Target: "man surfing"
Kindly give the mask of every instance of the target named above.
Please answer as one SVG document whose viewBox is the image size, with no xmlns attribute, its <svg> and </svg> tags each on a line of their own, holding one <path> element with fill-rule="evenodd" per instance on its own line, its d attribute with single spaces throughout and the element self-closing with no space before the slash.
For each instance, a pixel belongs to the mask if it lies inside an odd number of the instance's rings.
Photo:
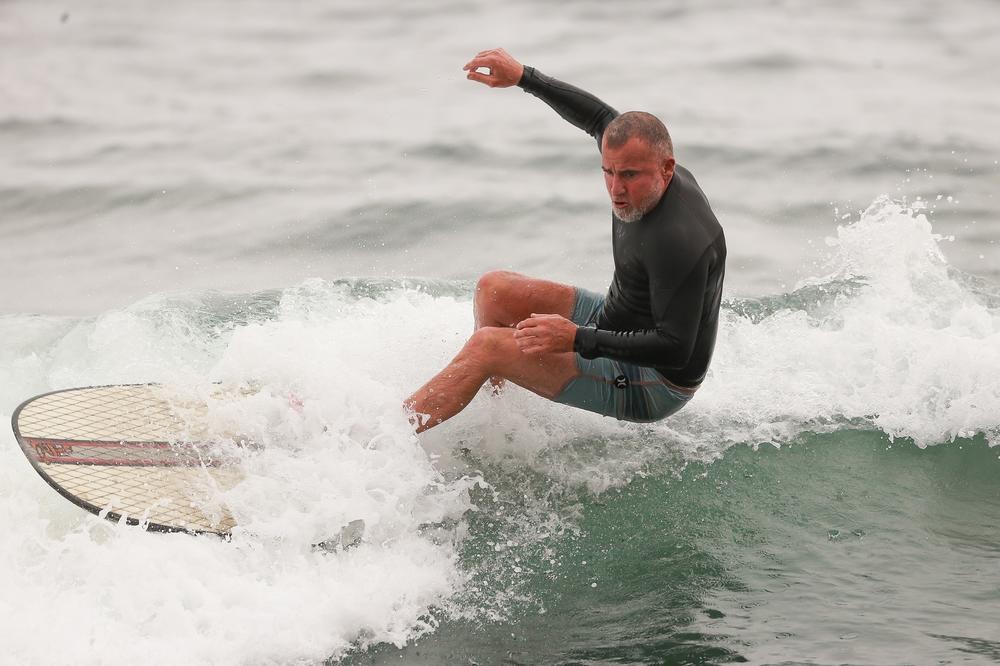
<svg viewBox="0 0 1000 666">
<path fill-rule="evenodd" d="M 523 65 L 502 49 L 483 51 L 464 66 L 468 79 L 499 89 L 516 85 L 551 106 L 561 117 L 597 139 L 605 181 L 612 207 L 612 248 L 615 268 L 610 288 L 604 296 L 571 286 L 504 271 L 492 271 L 479 278 L 474 296 L 475 331 L 455 358 L 404 402 L 418 433 L 439 424 L 463 410 L 488 379 L 498 389 L 506 379 L 545 398 L 627 421 L 651 422 L 675 413 L 689 401 L 705 377 L 714 350 L 725 268 L 726 248 L 723 230 L 692 174 L 675 162 L 669 132 L 655 116 L 642 112 L 620 113 L 589 93 Z"/>
</svg>

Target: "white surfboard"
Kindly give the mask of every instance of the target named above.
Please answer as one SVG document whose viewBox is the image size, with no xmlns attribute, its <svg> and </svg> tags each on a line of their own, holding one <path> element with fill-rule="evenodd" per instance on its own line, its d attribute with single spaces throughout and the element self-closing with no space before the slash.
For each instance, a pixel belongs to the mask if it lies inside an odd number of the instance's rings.
<svg viewBox="0 0 1000 666">
<path fill-rule="evenodd" d="M 71 502 L 101 517 L 143 526 L 153 531 L 179 531 L 227 535 L 237 523 L 222 499 L 223 493 L 244 478 L 238 456 L 231 455 L 238 442 L 208 433 L 204 418 L 207 408 L 204 403 L 179 401 L 158 384 L 75 388 L 39 395 L 20 404 L 12 418 L 13 431 L 23 451 L 39 475 Z"/>
</svg>

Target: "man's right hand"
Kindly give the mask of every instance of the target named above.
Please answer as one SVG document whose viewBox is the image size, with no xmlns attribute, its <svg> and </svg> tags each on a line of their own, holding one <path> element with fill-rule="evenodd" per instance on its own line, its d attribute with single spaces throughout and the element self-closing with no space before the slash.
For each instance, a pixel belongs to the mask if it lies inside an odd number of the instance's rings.
<svg viewBox="0 0 1000 666">
<path fill-rule="evenodd" d="M 491 87 L 509 87 L 517 84 L 523 74 L 523 66 L 502 48 L 498 48 L 480 52 L 468 63 L 462 68 L 467 71 L 467 79 L 480 82 Z M 487 68 L 490 73 L 482 73 L 477 71 L 478 68 Z"/>
</svg>

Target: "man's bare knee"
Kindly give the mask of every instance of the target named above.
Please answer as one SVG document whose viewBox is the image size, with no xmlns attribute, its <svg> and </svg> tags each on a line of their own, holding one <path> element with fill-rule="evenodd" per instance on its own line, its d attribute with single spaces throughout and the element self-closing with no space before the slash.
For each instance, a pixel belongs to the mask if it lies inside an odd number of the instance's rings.
<svg viewBox="0 0 1000 666">
<path fill-rule="evenodd" d="M 470 366 L 478 377 L 508 380 L 550 399 L 557 395 L 559 391 L 577 371 L 575 357 L 571 354 L 526 354 L 520 350 L 515 339 L 513 329 L 498 327 L 483 327 L 474 332 L 463 350 Z M 500 383 L 494 381 L 495 387 Z"/>
<path fill-rule="evenodd" d="M 514 285 L 517 281 L 523 279 L 522 275 L 509 271 L 498 270 L 485 273 L 478 280 L 474 296 L 474 304 L 476 315 L 477 325 L 482 326 L 505 325 L 509 326 L 512 322 L 505 321 L 509 318 L 508 308 L 504 305 L 513 295 Z"/>
<path fill-rule="evenodd" d="M 514 272 L 502 270 L 488 271 L 480 277 L 476 286 L 476 298 L 495 300 L 507 295 L 513 282 L 523 278 L 524 276 Z"/>
<path fill-rule="evenodd" d="M 467 355 L 467 361 L 488 376 L 498 375 L 502 377 L 502 371 L 507 365 L 507 357 L 514 353 L 520 353 L 513 338 L 513 332 L 507 328 L 487 326 L 476 330 L 470 338 L 463 349 L 463 354 Z"/>
</svg>

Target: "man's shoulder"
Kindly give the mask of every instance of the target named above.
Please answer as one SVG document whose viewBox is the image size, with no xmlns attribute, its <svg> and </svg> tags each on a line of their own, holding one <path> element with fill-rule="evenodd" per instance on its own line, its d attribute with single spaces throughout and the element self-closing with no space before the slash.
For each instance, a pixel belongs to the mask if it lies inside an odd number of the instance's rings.
<svg viewBox="0 0 1000 666">
<path fill-rule="evenodd" d="M 707 198 L 690 171 L 681 165 L 676 165 L 673 177 L 664 198 L 664 205 L 661 211 L 663 222 L 660 226 L 661 232 L 668 236 L 700 237 L 709 243 L 722 232 L 722 227 Z"/>
<path fill-rule="evenodd" d="M 709 221 L 719 224 L 706 195 L 691 172 L 679 164 L 675 166 L 675 172 L 668 191 L 672 190 L 673 200 L 677 207 L 698 217 L 705 221 Z"/>
</svg>

